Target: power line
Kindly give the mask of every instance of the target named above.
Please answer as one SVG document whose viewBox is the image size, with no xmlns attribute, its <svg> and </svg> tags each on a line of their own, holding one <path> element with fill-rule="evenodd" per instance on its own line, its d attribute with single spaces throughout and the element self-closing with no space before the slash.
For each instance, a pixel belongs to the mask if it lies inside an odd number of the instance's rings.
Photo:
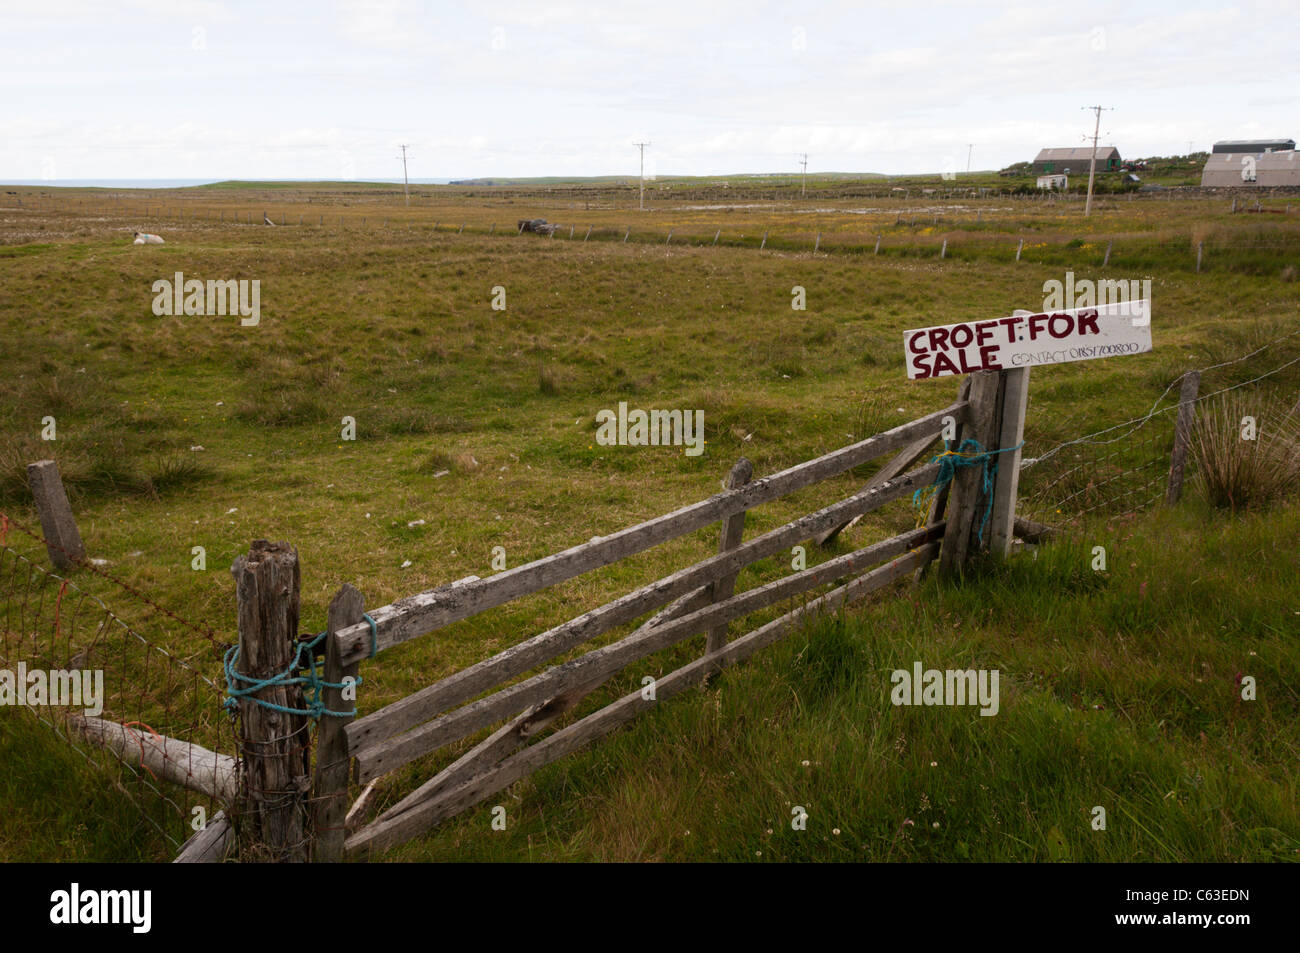
<svg viewBox="0 0 1300 953">
<path fill-rule="evenodd" d="M 640 152 L 640 209 L 644 210 L 644 149 L 652 144 L 648 142 L 634 142 L 633 144 L 639 148 Z"/>
</svg>

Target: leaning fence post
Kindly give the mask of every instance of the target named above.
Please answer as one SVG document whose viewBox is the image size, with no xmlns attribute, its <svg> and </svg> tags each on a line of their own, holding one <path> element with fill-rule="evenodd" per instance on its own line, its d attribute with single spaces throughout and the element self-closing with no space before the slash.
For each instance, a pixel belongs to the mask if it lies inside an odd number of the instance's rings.
<svg viewBox="0 0 1300 953">
<path fill-rule="evenodd" d="M 1175 427 L 1175 439 L 1171 459 L 1166 500 L 1169 505 L 1177 503 L 1181 495 L 1187 453 L 1195 417 L 1195 404 L 1199 388 L 1200 370 L 1191 370 L 1184 376 L 1179 398 L 1179 409 Z"/>
<path fill-rule="evenodd" d="M 942 261 L 942 259 L 946 258 L 946 252 L 948 241 L 946 237 L 942 244 L 940 257 Z"/>
<path fill-rule="evenodd" d="M 760 247 L 761 252 L 765 247 L 766 241 L 769 234 L 765 231 Z"/>
<path fill-rule="evenodd" d="M 1198 241 L 1197 248 L 1196 270 L 1197 274 L 1201 272 L 1203 246 L 1203 242 Z"/>
<path fill-rule="evenodd" d="M 820 243 L 821 233 L 817 233 L 815 245 L 814 250 L 815 255 L 818 251 Z"/>
<path fill-rule="evenodd" d="M 743 510 L 728 517 L 723 521 L 718 552 L 723 553 L 735 548 L 740 544 L 743 534 L 745 514 Z M 753 464 L 746 458 L 742 457 L 732 466 L 725 485 L 728 490 L 734 490 L 749 483 L 753 475 Z M 719 578 L 712 585 L 710 602 L 715 603 L 730 598 L 734 592 L 737 574 L 733 573 Z M 712 654 L 724 648 L 727 640 L 727 624 L 723 623 L 709 631 L 706 644 L 706 654 Z"/>
<path fill-rule="evenodd" d="M 879 255 L 880 246 L 883 236 L 878 234 L 876 243 L 875 244 L 875 248 L 873 254 Z"/>
<path fill-rule="evenodd" d="M 978 532 L 987 503 L 983 498 L 983 466 L 963 466 L 956 469 L 952 482 L 951 498 L 940 556 L 940 574 L 947 579 L 963 574 L 972 538 Z M 999 449 L 993 445 L 998 437 L 996 424 L 999 375 L 997 371 L 978 371 L 971 375 L 971 386 L 969 396 L 969 434 L 986 450 Z"/>
<path fill-rule="evenodd" d="M 1024 238 L 1020 238 L 1018 245 L 1015 259 L 1018 263 L 1021 259 L 1021 255 L 1023 247 L 1024 242 Z"/>
<path fill-rule="evenodd" d="M 1113 246 L 1113 240 L 1108 242 L 1102 265 L 1103 268 L 1108 265 L 1109 260 Z"/>
<path fill-rule="evenodd" d="M 999 408 L 1000 421 L 995 449 L 1006 450 L 994 458 L 997 468 L 994 486 L 993 507 L 987 531 L 990 550 L 994 555 L 1005 556 L 1009 554 L 1014 536 L 1015 511 L 1017 500 L 1021 453 L 1028 396 L 1030 368 L 1026 366 L 1000 371 Z"/>
<path fill-rule="evenodd" d="M 57 569 L 66 570 L 85 559 L 86 554 L 83 542 L 75 522 L 59 472 L 57 462 L 53 460 L 43 460 L 28 465 L 27 470 L 29 484 L 36 502 L 50 560 Z"/>
<path fill-rule="evenodd" d="M 313 780 L 313 860 L 320 862 L 338 862 L 344 857 L 345 823 L 348 805 L 348 786 L 351 761 L 344 728 L 356 716 L 355 688 L 351 700 L 344 699 L 344 689 L 328 686 L 322 690 L 322 702 L 326 712 L 322 714 L 319 726 L 315 772 Z M 364 620 L 363 596 L 349 584 L 345 584 L 329 605 L 323 680 L 336 685 L 351 677 L 355 686 L 359 662 L 342 666 L 335 636 L 338 631 Z M 346 716 L 335 716 L 327 712 L 352 712 Z"/>
<path fill-rule="evenodd" d="M 276 677 L 292 672 L 298 653 L 297 630 L 299 618 L 299 569 L 297 551 L 287 543 L 254 540 L 247 555 L 240 555 L 232 566 L 238 605 L 238 654 L 233 666 L 235 673 L 253 681 L 277 680 L 237 700 L 241 723 L 242 803 L 237 819 L 242 844 L 259 859 L 298 863 L 308 859 L 306 796 L 310 788 L 307 716 L 282 710 L 304 708 L 301 687 Z"/>
</svg>

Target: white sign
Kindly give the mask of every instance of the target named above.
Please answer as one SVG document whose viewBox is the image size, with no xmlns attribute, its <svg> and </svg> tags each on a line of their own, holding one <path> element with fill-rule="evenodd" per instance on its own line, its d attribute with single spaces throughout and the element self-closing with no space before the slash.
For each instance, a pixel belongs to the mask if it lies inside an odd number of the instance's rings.
<svg viewBox="0 0 1300 953">
<path fill-rule="evenodd" d="M 1092 307 L 1032 314 L 1026 311 L 1004 318 L 905 331 L 904 336 L 905 357 L 909 380 L 964 374 L 982 370 L 998 370 L 1063 363 L 1147 352 L 1152 349 L 1149 300 L 1119 302 Z"/>
</svg>

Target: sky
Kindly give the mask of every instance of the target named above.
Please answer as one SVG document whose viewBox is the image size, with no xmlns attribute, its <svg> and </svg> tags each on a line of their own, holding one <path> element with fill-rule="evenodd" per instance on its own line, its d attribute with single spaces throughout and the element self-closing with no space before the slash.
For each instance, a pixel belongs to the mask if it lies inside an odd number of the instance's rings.
<svg viewBox="0 0 1300 953">
<path fill-rule="evenodd" d="M 0 0 L 0 180 L 116 178 L 401 179 L 400 144 L 407 144 L 412 178 L 637 175 L 639 141 L 643 141 L 647 176 L 797 172 L 805 152 L 809 170 L 901 174 L 993 169 L 1029 159 L 1042 147 L 1083 145 L 1095 122 L 1087 106 L 1103 105 L 1100 141 L 1128 157 L 1182 154 L 1220 140 L 1300 134 L 1300 0 L 989 4 L 954 2 L 566 2 L 363 0 L 220 2 L 216 0 Z"/>
</svg>

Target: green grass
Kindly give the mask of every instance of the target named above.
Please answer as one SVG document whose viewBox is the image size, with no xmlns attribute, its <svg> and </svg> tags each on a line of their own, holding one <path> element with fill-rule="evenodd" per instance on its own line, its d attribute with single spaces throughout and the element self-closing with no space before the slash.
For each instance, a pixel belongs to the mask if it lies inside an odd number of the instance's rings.
<svg viewBox="0 0 1300 953">
<path fill-rule="evenodd" d="M 1109 236 L 1118 236 L 1108 276 L 1154 278 L 1154 353 L 1034 371 L 1027 454 L 1143 412 L 1181 371 L 1237 356 L 1291 329 L 1300 298 L 1285 249 L 1194 273 L 1193 229 L 1282 243 L 1293 233 L 1287 222 L 1232 221 L 1222 201 L 1103 203 L 1085 223 L 1076 210 L 1000 203 L 997 246 L 966 260 L 955 241 L 946 261 L 870 253 L 877 230 L 903 241 L 893 205 L 873 216 L 772 207 L 727 210 L 587 208 L 580 189 L 503 193 L 429 187 L 409 212 L 390 191 L 357 196 L 334 189 L 275 198 L 236 189 L 139 198 L 134 205 L 227 211 L 227 224 L 144 220 L 138 211 L 90 218 L 72 209 L 17 214 L 0 232 L 6 274 L 0 297 L 0 508 L 35 526 L 23 467 L 48 455 L 60 462 L 90 555 L 165 605 L 233 639 L 234 602 L 228 566 L 256 538 L 285 539 L 300 547 L 304 631 L 320 631 L 332 593 L 351 581 L 372 607 L 471 574 L 486 575 L 498 544 L 511 567 L 710 495 L 740 454 L 763 476 L 950 401 L 956 381 L 906 382 L 900 349 L 903 330 L 1028 307 L 1066 267 L 1095 277 Z M 1013 584 L 1015 573 L 955 593 L 908 596 L 862 617 L 875 636 L 827 630 L 825 646 L 859 646 L 817 677 L 848 688 L 823 698 L 799 681 L 799 638 L 721 680 L 707 695 L 681 697 L 644 725 L 519 787 L 521 824 L 479 845 L 480 811 L 398 856 L 621 857 L 805 856 L 813 838 L 777 847 L 727 839 L 757 818 L 788 840 L 783 800 L 800 796 L 819 825 L 839 810 L 858 841 L 846 856 L 922 857 L 917 801 L 932 760 L 886 753 L 918 715 L 932 721 L 925 750 L 955 753 L 964 738 L 1016 783 L 948 790 L 965 819 L 994 808 L 1004 824 L 1022 823 L 1028 796 L 1064 835 L 1084 789 L 1041 768 L 1041 795 L 1014 766 L 1058 735 L 1094 761 L 1106 736 L 1075 735 L 1073 700 L 1050 692 L 1021 708 L 1021 613 L 1007 613 L 968 648 L 1004 665 L 1018 692 L 998 719 L 881 708 L 875 674 L 905 650 L 935 666 L 955 657 L 942 611 Z M 702 555 L 717 543 L 712 529 L 393 650 L 364 668 L 366 712 Z M 1200 842 L 1138 811 L 1146 794 L 1116 782 L 1131 773 L 1098 761 L 1085 790 L 1120 792 L 1110 823 L 1133 811 L 1176 852 L 1246 857 L 1242 831 L 1272 826 L 1295 839 L 1295 814 L 1262 779 L 1294 738 L 1280 717 L 1272 739 L 1210 748 L 1203 770 L 1250 777 L 1248 801 L 1228 801 Z M 705 455 L 596 445 L 594 413 L 624 400 L 638 406 L 704 410 Z M 261 325 L 243 329 L 235 318 L 153 316 L 151 283 L 181 270 L 188 276 L 261 280 Z M 1085 655 L 1068 628 L 1090 604 L 1059 588 L 1077 585 L 1047 548 L 1032 565 L 1058 569 L 1017 597 L 1048 612 L 1038 638 L 1074 646 L 1038 670 L 1072 673 Z M 144 633 L 216 676 L 220 661 L 198 638 L 95 576 L 76 579 Z M 1185 654 L 1132 662 L 1148 679 L 1136 704 L 1172 725 L 1189 702 L 1175 687 L 1212 656 Z M 748 533 L 761 531 L 847 494 L 871 471 L 867 468 L 751 513 Z M 1124 734 L 1115 723 L 1116 757 L 1130 768 L 1149 757 L 1160 788 L 1172 769 L 1161 735 Z M 665 803 L 690 807 L 692 790 L 717 814 L 705 847 L 678 844 Z M 601 225 L 607 240 L 517 238 L 503 232 L 517 217 Z M 740 779 L 700 781 L 691 732 L 705 725 L 735 751 L 715 758 Z M 232 226 L 229 212 L 265 207 L 274 215 L 344 217 L 345 228 Z M 1193 533 L 1193 523 L 1127 527 L 1151 543 L 1132 579 L 1160 587 L 1162 533 Z M 1207 376 L 1203 389 L 1234 383 L 1296 355 L 1294 345 Z M 794 697 L 859 728 L 815 742 L 826 721 L 781 734 L 800 717 Z M 14 795 L 11 830 L 38 831 L 47 797 Z M 910 517 L 897 505 L 862 523 L 853 543 L 903 529 Z M 840 764 L 814 792 L 795 786 L 802 760 Z M 1247 546 L 1272 530 L 1253 518 L 1212 529 Z M 952 856 L 997 856 L 993 840 L 970 835 L 951 841 Z M 675 227 L 674 245 L 621 243 L 624 222 L 661 237 Z M 860 254 L 808 255 L 816 230 Z M 745 246 L 682 247 L 677 235 L 708 242 L 721 226 Z M 809 238 L 763 252 L 756 253 L 763 230 Z M 162 231 L 168 245 L 131 247 L 132 226 Z M 1045 247 L 1014 263 L 1014 235 L 1024 230 Z M 1177 632 L 1179 608 L 1169 601 L 1147 622 Z M 1020 857 L 1040 856 L 1033 830 L 1018 827 Z M 1249 711 L 1269 713 L 1285 703 L 1280 687 Z M 1089 593 L 1122 622 L 1110 587 Z M 1242 589 L 1236 611 L 1251 619 L 1254 582 Z M 790 311 L 792 286 L 807 288 L 808 311 Z M 781 572 L 779 564 L 742 575 L 742 587 Z M 507 312 L 490 310 L 495 285 L 507 288 Z M 207 548 L 207 572 L 190 570 L 195 545 Z M 343 416 L 356 417 L 357 441 L 340 440 Z M 41 440 L 43 417 L 56 417 L 58 440 Z M 1294 371 L 1278 377 L 1280 394 L 1300 382 Z M 976 632 L 973 610 L 963 610 L 963 636 Z M 674 756 L 695 766 L 695 776 L 673 771 Z M 24 539 L 9 540 L 37 560 L 44 556 Z M 655 731 L 687 740 L 658 748 Z M 1042 808 L 1054 790 L 1067 807 Z M 1295 658 L 1271 657 L 1284 675 Z"/>
<path fill-rule="evenodd" d="M 1296 506 L 1264 517 L 1227 521 L 1194 504 L 1122 526 L 1090 525 L 1072 542 L 1041 548 L 956 589 L 928 583 L 883 595 L 874 605 L 811 625 L 699 692 L 674 699 L 608 741 L 539 773 L 390 856 L 405 860 L 728 860 L 1243 861 L 1300 860 L 1300 810 L 1294 765 L 1300 750 L 1300 654 L 1294 639 L 1300 607 L 1293 581 L 1300 566 L 1292 545 L 1300 520 Z M 1001 672 L 1001 712 L 983 718 L 975 708 L 895 707 L 889 701 L 891 669 L 910 669 L 916 660 L 928 668 L 993 668 Z M 1259 700 L 1243 702 L 1236 679 L 1243 672 L 1258 679 Z M 1103 574 L 1091 570 L 1092 544 L 1108 547 L 1111 568 Z M 491 808 L 505 805 L 509 822 L 505 832 L 491 830 Z M 790 827 L 796 804 L 810 813 L 805 832 Z M 1106 831 L 1092 830 L 1095 806 L 1106 810 Z"/>
</svg>

